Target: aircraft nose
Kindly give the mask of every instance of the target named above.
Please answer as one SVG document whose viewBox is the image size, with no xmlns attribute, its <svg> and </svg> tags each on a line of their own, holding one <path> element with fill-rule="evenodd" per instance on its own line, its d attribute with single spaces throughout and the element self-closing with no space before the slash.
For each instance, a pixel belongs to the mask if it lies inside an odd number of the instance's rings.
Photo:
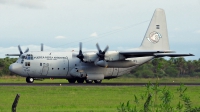
<svg viewBox="0 0 200 112">
<path fill-rule="evenodd" d="M 22 65 L 18 63 L 14 63 L 9 66 L 9 70 L 12 72 L 20 75 L 20 74 L 22 70 Z"/>
</svg>

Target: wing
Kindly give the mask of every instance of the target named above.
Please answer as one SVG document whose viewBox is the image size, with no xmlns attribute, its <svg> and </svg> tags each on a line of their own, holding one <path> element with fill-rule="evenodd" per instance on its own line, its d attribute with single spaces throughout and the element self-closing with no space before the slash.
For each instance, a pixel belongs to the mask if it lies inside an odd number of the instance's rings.
<svg viewBox="0 0 200 112">
<path fill-rule="evenodd" d="M 177 54 L 173 51 L 121 51 L 123 52 L 119 52 L 119 53 L 127 58 L 138 57 L 152 56 L 159 57 L 165 57 L 166 56 L 173 57 L 188 56 L 195 56 L 192 54 Z"/>
<path fill-rule="evenodd" d="M 7 54 L 4 56 L 20 56 L 20 54 Z"/>
</svg>

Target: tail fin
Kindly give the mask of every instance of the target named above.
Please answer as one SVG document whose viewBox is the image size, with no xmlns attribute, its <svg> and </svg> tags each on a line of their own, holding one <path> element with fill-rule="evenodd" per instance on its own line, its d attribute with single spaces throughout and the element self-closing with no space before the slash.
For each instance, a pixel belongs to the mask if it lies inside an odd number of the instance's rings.
<svg viewBox="0 0 200 112">
<path fill-rule="evenodd" d="M 145 36 L 141 45 L 140 48 L 144 50 L 167 50 L 171 49 L 169 47 L 168 35 L 166 21 L 165 13 L 163 9 L 158 9 L 160 8 L 156 9 L 150 23 L 145 35 Z"/>
</svg>

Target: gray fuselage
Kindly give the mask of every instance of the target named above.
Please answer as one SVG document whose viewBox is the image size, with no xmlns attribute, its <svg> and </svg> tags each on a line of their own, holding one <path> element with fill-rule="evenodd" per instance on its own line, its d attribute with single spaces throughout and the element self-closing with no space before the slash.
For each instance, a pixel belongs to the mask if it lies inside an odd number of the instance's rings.
<svg viewBox="0 0 200 112">
<path fill-rule="evenodd" d="M 118 67 L 110 67 L 108 68 L 96 66 L 94 63 L 90 62 L 81 62 L 78 58 L 73 56 L 73 52 L 43 52 L 39 51 L 41 52 L 33 52 L 25 53 L 19 57 L 19 59 L 14 63 L 10 65 L 9 69 L 13 72 L 19 75 L 24 77 L 45 78 L 64 78 L 68 79 L 75 78 L 77 70 L 81 70 L 86 74 L 92 76 L 100 76 L 101 73 L 103 77 L 103 79 L 110 78 L 114 78 L 122 75 L 128 72 L 132 69 L 152 59 L 154 57 L 143 57 L 131 58 L 124 60 L 117 61 L 111 62 L 107 62 L 111 65 L 114 65 Z"/>
</svg>

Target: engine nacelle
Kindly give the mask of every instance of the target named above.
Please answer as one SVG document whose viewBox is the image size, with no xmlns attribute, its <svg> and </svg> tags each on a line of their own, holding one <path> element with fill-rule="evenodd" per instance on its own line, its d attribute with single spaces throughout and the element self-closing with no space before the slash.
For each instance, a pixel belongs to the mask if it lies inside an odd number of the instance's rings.
<svg viewBox="0 0 200 112">
<path fill-rule="evenodd" d="M 105 60 L 108 61 L 116 61 L 125 60 L 126 58 L 122 55 L 118 53 L 120 52 L 114 51 L 110 51 L 106 52 L 105 56 Z M 97 52 L 85 52 L 87 53 L 83 53 L 84 58 L 82 59 L 86 62 L 94 62 L 100 57 L 97 56 Z M 73 53 L 73 57 L 76 57 L 78 54 L 79 53 Z"/>
<path fill-rule="evenodd" d="M 84 59 L 82 59 L 86 62 L 94 62 L 98 57 L 96 53 L 97 52 L 90 52 L 82 54 L 84 55 Z"/>
<path fill-rule="evenodd" d="M 108 61 L 116 61 L 125 60 L 125 57 L 122 55 L 118 53 L 120 52 L 114 51 L 108 51 L 105 55 L 105 60 Z"/>
</svg>

